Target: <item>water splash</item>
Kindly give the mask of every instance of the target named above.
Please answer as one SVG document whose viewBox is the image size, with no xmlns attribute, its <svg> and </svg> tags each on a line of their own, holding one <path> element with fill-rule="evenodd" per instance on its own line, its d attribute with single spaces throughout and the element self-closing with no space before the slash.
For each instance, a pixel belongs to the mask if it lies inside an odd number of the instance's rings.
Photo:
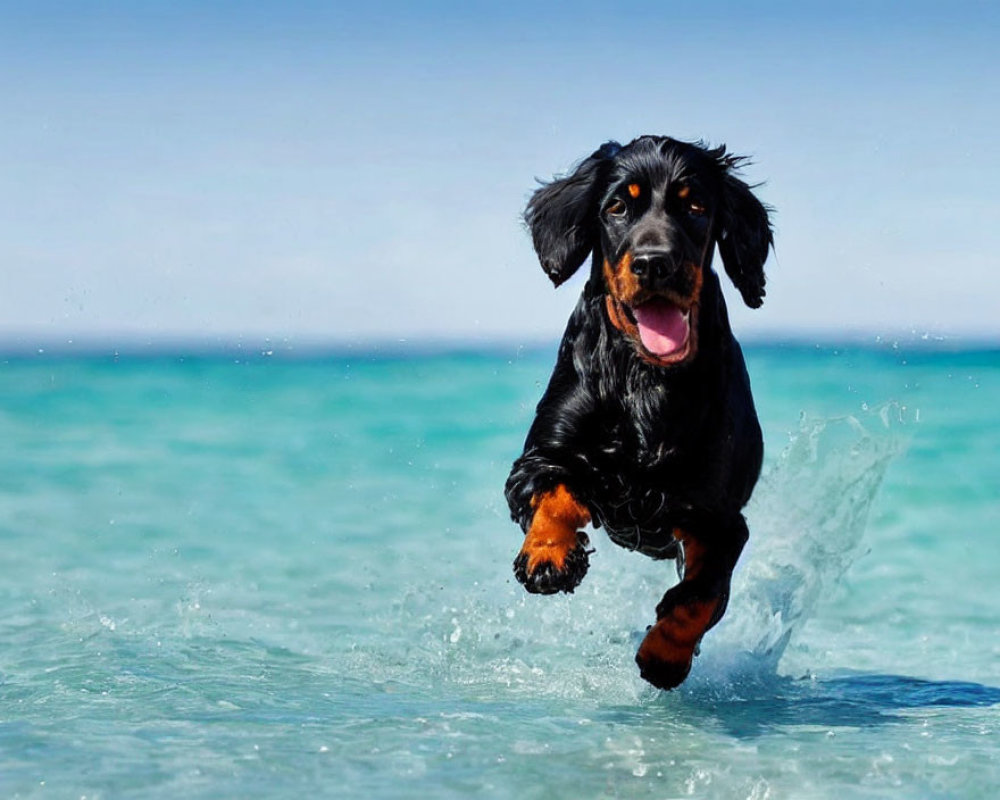
<svg viewBox="0 0 1000 800">
<path fill-rule="evenodd" d="M 836 582 L 857 557 L 870 511 L 890 461 L 901 449 L 899 432 L 903 422 L 902 409 L 890 403 L 860 415 L 826 419 L 801 418 L 798 432 L 762 478 L 746 514 L 752 531 L 750 544 L 734 577 L 732 600 L 726 618 L 708 637 L 695 674 L 707 680 L 740 683 L 772 677 L 793 635 L 812 614 L 822 593 Z"/>
<path fill-rule="evenodd" d="M 587 577 L 574 595 L 530 596 L 513 580 L 507 560 L 476 567 L 489 578 L 471 587 L 451 580 L 445 585 L 420 582 L 410 586 L 374 634 L 376 642 L 353 653 L 354 669 L 382 681 L 414 686 L 448 684 L 469 698 L 530 696 L 563 700 L 588 698 L 600 704 L 626 705 L 653 702 L 662 695 L 640 679 L 633 660 L 636 647 L 653 618 L 655 605 L 676 578 L 671 563 L 657 562 L 619 548 L 597 535 L 598 550 Z M 900 410 L 892 405 L 856 416 L 800 420 L 800 429 L 763 476 L 747 513 L 752 538 L 736 572 L 729 609 L 722 623 L 707 636 L 684 691 L 717 693 L 772 680 L 789 640 L 813 612 L 821 593 L 839 578 L 856 557 L 870 510 L 891 458 L 899 451 Z"/>
</svg>

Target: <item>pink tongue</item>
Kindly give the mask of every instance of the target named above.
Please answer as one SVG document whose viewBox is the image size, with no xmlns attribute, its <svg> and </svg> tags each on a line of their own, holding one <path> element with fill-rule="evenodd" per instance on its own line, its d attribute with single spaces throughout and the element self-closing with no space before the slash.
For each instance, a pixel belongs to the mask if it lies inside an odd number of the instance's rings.
<svg viewBox="0 0 1000 800">
<path fill-rule="evenodd" d="M 658 356 L 668 356 L 680 350 L 686 345 L 689 334 L 689 326 L 684 314 L 678 307 L 666 301 L 655 299 L 633 309 L 642 343 L 647 350 Z"/>
</svg>

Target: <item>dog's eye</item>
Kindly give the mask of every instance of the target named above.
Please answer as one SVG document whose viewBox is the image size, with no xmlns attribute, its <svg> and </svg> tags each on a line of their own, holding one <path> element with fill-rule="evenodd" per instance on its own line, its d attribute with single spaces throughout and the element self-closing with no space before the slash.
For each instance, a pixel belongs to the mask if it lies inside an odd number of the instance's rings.
<svg viewBox="0 0 1000 800">
<path fill-rule="evenodd" d="M 627 209 L 625 204 L 621 199 L 616 198 L 604 209 L 609 216 L 616 217 L 621 217 L 625 215 Z"/>
<path fill-rule="evenodd" d="M 704 204 L 692 191 L 692 186 L 685 184 L 680 186 L 677 192 L 677 198 L 681 201 L 686 212 L 692 216 L 698 217 L 703 216 L 706 212 L 706 208 Z"/>
</svg>

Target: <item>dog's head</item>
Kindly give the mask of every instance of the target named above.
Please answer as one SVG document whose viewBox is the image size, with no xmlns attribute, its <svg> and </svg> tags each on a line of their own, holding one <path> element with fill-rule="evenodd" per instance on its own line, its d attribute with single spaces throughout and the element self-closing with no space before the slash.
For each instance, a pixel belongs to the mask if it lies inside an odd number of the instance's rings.
<svg viewBox="0 0 1000 800">
<path fill-rule="evenodd" d="M 579 165 L 573 173 L 540 187 L 528 203 L 525 215 L 541 265 L 557 287 L 571 276 L 592 251 L 595 256 L 595 281 L 602 281 L 608 318 L 633 343 L 644 360 L 664 366 L 686 362 L 695 356 L 704 273 L 709 267 L 717 243 L 726 271 L 749 307 L 762 305 L 765 280 L 763 266 L 773 239 L 767 209 L 733 173 L 743 159 L 727 154 L 724 146 L 713 149 L 668 138 L 646 136 L 623 146 L 609 141 Z"/>
</svg>

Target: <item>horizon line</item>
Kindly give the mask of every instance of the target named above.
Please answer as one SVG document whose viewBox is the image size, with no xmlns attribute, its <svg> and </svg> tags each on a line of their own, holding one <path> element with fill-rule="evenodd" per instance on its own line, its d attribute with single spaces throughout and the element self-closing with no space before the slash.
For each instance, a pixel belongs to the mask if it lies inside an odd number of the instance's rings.
<svg viewBox="0 0 1000 800">
<path fill-rule="evenodd" d="M 546 352 L 557 348 L 562 337 L 465 336 L 360 337 L 354 338 L 327 336 L 194 335 L 188 334 L 139 335 L 100 334 L 75 337 L 31 337 L 0 333 L 0 360 L 39 358 L 112 358 L 123 357 L 182 358 L 217 357 L 255 359 L 278 358 L 284 360 L 331 357 L 401 357 L 468 354 L 520 356 Z M 742 335 L 738 341 L 745 349 L 813 349 L 824 351 L 841 349 L 955 353 L 1000 351 L 1000 335 L 947 335 L 911 332 L 884 334 L 867 331 L 793 331 L 777 333 L 758 332 Z"/>
</svg>

